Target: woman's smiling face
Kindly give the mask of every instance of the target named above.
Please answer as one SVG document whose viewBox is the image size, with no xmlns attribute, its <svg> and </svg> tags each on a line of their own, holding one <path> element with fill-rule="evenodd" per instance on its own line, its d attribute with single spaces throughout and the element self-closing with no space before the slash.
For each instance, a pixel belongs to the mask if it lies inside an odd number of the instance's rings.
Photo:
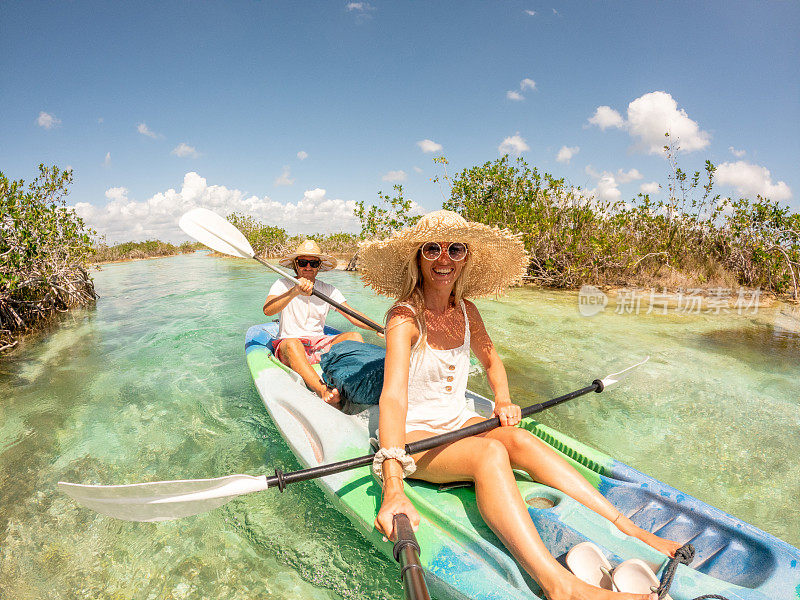
<svg viewBox="0 0 800 600">
<path fill-rule="evenodd" d="M 418 255 L 418 262 L 424 282 L 437 288 L 452 288 L 463 270 L 466 260 L 464 259 L 455 261 L 450 258 L 448 250 L 449 242 L 437 242 L 442 250 L 439 256 L 434 260 L 427 260 L 420 251 Z"/>
</svg>

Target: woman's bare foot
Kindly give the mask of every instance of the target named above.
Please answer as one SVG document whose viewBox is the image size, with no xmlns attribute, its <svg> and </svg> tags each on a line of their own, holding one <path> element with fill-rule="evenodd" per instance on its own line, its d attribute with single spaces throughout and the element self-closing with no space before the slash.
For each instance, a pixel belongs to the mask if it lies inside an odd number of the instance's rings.
<svg viewBox="0 0 800 600">
<path fill-rule="evenodd" d="M 635 594 L 614 592 L 596 587 L 580 580 L 566 570 L 565 573 L 558 577 L 545 588 L 544 583 L 542 587 L 548 600 L 658 600 L 657 594 Z"/>
<path fill-rule="evenodd" d="M 327 386 L 321 379 L 318 384 L 312 390 L 325 402 L 334 406 L 339 407 L 341 400 L 338 389 Z"/>
<path fill-rule="evenodd" d="M 639 527 L 624 515 L 621 514 L 614 523 L 619 530 L 628 535 L 636 538 L 666 555 L 670 557 L 674 557 L 675 553 L 683 544 L 660 537 Z"/>
</svg>

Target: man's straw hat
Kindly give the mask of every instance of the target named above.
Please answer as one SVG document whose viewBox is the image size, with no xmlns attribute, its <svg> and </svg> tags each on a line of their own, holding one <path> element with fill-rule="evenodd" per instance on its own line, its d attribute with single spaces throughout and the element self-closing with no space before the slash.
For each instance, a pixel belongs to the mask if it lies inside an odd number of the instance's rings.
<svg viewBox="0 0 800 600">
<path fill-rule="evenodd" d="M 312 240 L 305 240 L 297 246 L 295 251 L 279 259 L 279 265 L 290 268 L 294 267 L 294 260 L 300 256 L 313 256 L 319 258 L 321 261 L 319 272 L 326 271 L 336 268 L 337 263 L 337 259 L 327 254 L 323 254 L 318 244 Z"/>
<path fill-rule="evenodd" d="M 464 289 L 464 296 L 475 297 L 500 293 L 503 288 L 520 281 L 526 273 L 528 259 L 521 237 L 509 231 L 466 220 L 454 211 L 440 210 L 426 214 L 413 226 L 396 232 L 387 239 L 362 243 L 357 257 L 362 279 L 377 292 L 395 298 L 399 297 L 406 272 L 411 261 L 416 259 L 417 250 L 427 241 L 453 242 L 463 242 L 468 245 L 471 263 Z"/>
</svg>

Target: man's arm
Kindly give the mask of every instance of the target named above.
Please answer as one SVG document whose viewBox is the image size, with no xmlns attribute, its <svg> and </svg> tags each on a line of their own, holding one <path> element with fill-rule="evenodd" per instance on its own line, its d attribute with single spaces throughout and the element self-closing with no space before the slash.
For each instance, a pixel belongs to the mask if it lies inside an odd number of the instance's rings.
<svg viewBox="0 0 800 600">
<path fill-rule="evenodd" d="M 263 307 L 263 311 L 266 316 L 273 316 L 279 313 L 297 296 L 301 294 L 309 296 L 313 293 L 313 283 L 306 279 L 300 278 L 297 284 L 288 289 L 287 291 L 281 294 L 273 294 L 268 296 Z"/>
</svg>

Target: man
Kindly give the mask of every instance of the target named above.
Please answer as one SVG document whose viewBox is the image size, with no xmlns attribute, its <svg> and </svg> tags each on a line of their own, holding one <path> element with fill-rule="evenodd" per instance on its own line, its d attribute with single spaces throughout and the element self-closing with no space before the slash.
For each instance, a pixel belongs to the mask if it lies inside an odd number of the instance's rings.
<svg viewBox="0 0 800 600">
<path fill-rule="evenodd" d="M 324 333 L 325 320 L 331 305 L 312 294 L 314 288 L 341 304 L 353 310 L 346 302 L 342 293 L 332 285 L 316 280 L 317 273 L 335 268 L 336 259 L 323 253 L 315 241 L 307 240 L 300 244 L 294 252 L 280 259 L 279 265 L 294 268 L 299 281 L 297 285 L 285 277 L 275 282 L 270 289 L 263 308 L 264 315 L 271 316 L 280 313 L 280 325 L 278 337 L 273 346 L 276 357 L 300 375 L 308 387 L 315 392 L 327 403 L 337 406 L 340 402 L 339 390 L 328 388 L 311 366 L 318 363 L 322 354 L 328 351 L 332 345 L 345 340 L 363 341 L 361 333 L 349 332 L 327 337 Z M 368 329 L 363 323 L 341 311 L 334 309 L 355 325 Z"/>
</svg>

